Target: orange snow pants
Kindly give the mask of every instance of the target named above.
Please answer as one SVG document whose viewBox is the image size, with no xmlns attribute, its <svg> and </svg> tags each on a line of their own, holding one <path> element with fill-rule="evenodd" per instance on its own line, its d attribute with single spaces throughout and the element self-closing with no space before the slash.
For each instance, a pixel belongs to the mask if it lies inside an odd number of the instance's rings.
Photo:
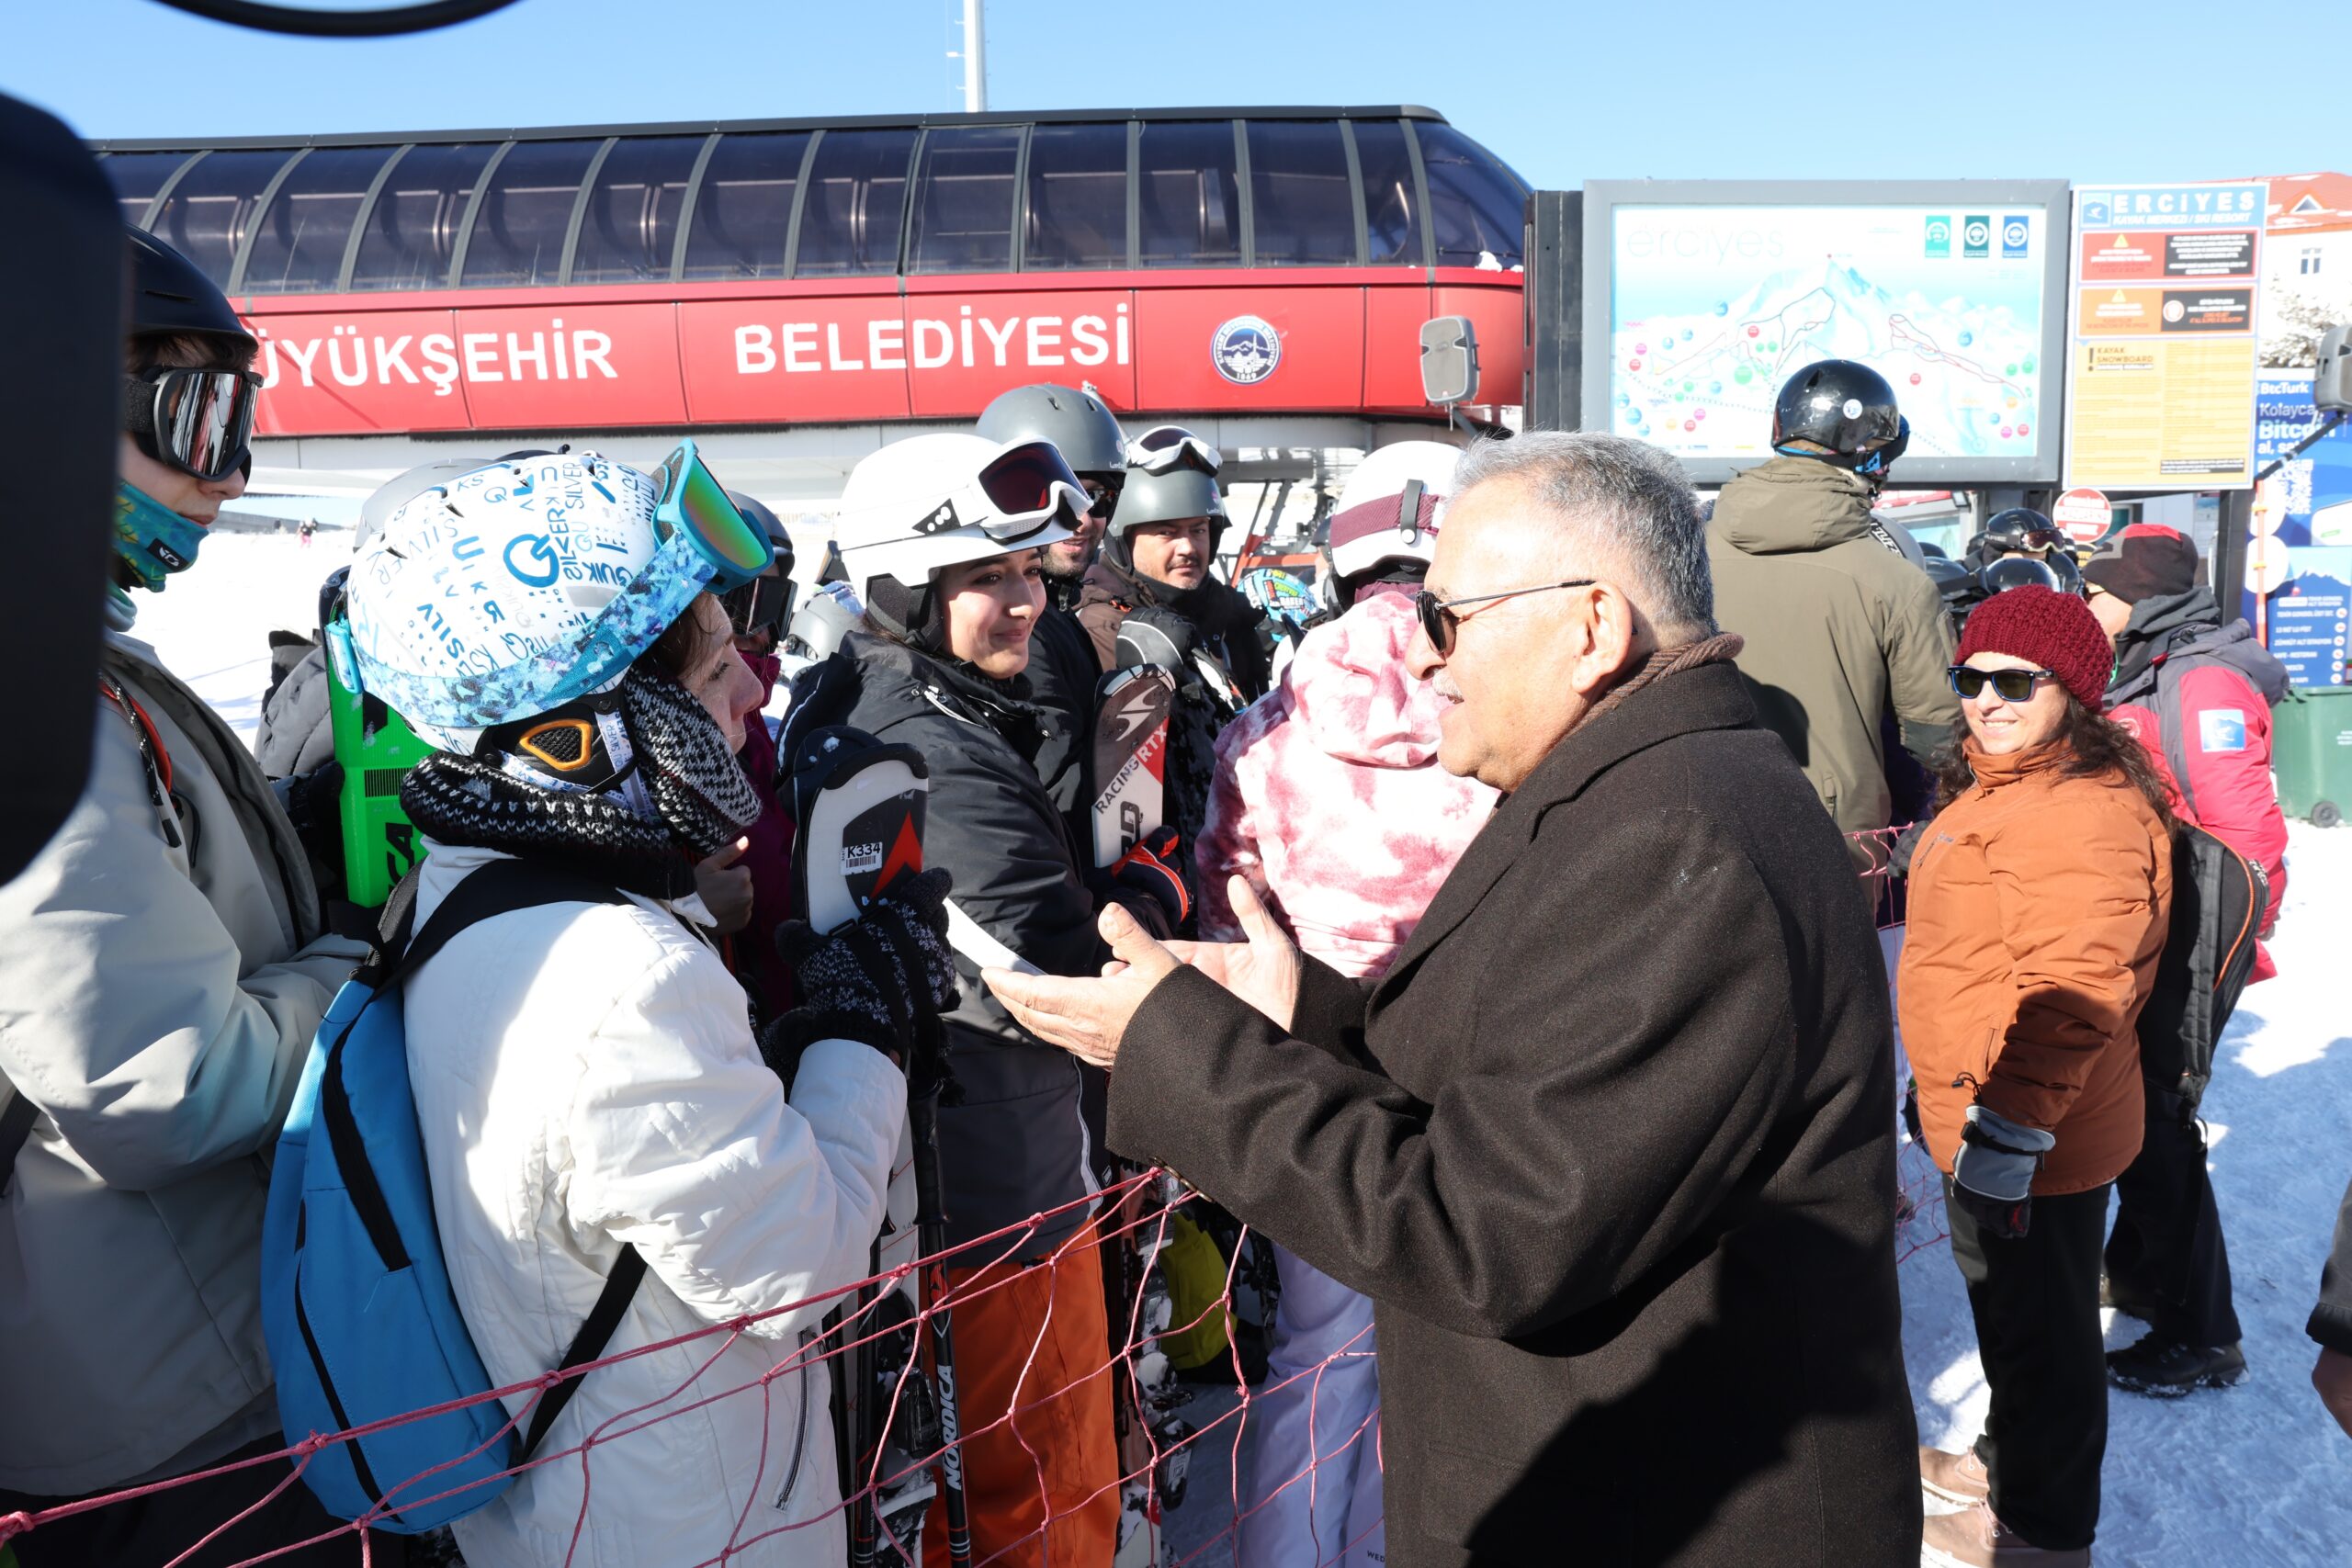
<svg viewBox="0 0 2352 1568">
<path fill-rule="evenodd" d="M 993 1559 L 1000 1568 L 1108 1568 L 1114 1553 L 1120 1506 L 1112 1374 L 1099 1243 L 1091 1225 L 1061 1249 L 1060 1262 L 1022 1269 L 1010 1263 L 946 1270 L 953 1305 L 952 1334 L 967 1501 L 976 1565 Z M 922 1561 L 944 1568 L 948 1562 L 944 1506 L 935 1502 L 927 1513 Z"/>
</svg>

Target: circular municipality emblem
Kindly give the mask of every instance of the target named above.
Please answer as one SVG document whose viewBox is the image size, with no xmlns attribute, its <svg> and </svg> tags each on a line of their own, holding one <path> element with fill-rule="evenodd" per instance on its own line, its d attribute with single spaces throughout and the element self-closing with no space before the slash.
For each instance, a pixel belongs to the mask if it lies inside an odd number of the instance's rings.
<svg viewBox="0 0 2352 1568">
<path fill-rule="evenodd" d="M 2004 231 L 2004 242 L 2006 245 L 2020 248 L 2027 244 L 2029 234 L 2028 224 L 2022 220 L 2011 220 L 2006 225 Z"/>
<path fill-rule="evenodd" d="M 1251 314 L 1227 320 L 1216 331 L 1212 346 L 1212 360 L 1220 376 L 1238 385 L 1254 385 L 1272 376 L 1281 361 L 1282 346 L 1279 335 L 1269 322 Z"/>
<path fill-rule="evenodd" d="M 2162 308 L 2162 313 L 2165 321 L 2177 323 L 2185 318 L 2186 310 L 2182 302 L 2177 299 L 2167 299 Z"/>
<path fill-rule="evenodd" d="M 1989 240 L 1989 227 L 1984 220 L 1971 220 L 1965 227 L 1964 234 L 1966 242 L 1972 245 L 1984 245 Z"/>
<path fill-rule="evenodd" d="M 1931 244 L 1948 244 L 1950 237 L 1950 226 L 1948 221 L 1940 219 L 1931 219 L 1927 225 L 1927 238 Z"/>
</svg>

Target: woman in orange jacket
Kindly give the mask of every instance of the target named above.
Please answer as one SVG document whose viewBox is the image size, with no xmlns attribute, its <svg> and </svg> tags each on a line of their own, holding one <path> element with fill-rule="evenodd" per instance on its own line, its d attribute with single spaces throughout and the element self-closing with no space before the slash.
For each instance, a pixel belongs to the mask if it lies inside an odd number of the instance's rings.
<svg viewBox="0 0 2352 1568">
<path fill-rule="evenodd" d="M 1983 1435 L 1962 1454 L 1921 1450 L 1922 1486 L 1962 1511 L 1928 1518 L 1926 1560 L 1974 1567 L 2087 1564 L 2098 1517 L 2107 1389 L 2097 1292 L 2109 1186 L 2138 1152 L 2143 1122 L 2135 1029 L 2165 942 L 2171 894 L 2171 819 L 2163 785 L 2140 744 L 2100 711 L 2111 658 L 2102 628 L 2080 598 L 2032 586 L 1997 594 L 1973 613 L 1949 675 L 1964 716 L 1940 776 L 1939 807 L 1911 862 L 1907 932 L 1898 986 L 1902 1034 L 1917 1076 L 1919 1128 L 1946 1180 L 1952 1249 L 1967 1287 L 1992 1403 Z"/>
</svg>

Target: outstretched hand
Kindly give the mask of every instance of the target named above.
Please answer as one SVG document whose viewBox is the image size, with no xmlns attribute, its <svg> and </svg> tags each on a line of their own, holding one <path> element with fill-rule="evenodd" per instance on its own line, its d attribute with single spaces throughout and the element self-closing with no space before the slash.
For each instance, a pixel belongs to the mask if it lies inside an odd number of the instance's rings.
<svg viewBox="0 0 2352 1568">
<path fill-rule="evenodd" d="M 1287 1027 L 1295 1001 L 1300 967 L 1298 953 L 1243 879 L 1236 877 L 1228 892 L 1249 942 L 1243 943 L 1160 942 L 1150 936 L 1122 906 L 1114 903 L 1103 908 L 1097 926 L 1114 953 L 1100 979 L 1024 975 L 995 967 L 982 971 L 983 980 L 1023 1029 L 1097 1066 L 1114 1067 L 1125 1032 L 1148 995 L 1181 964 L 1191 964 L 1283 1027 Z"/>
<path fill-rule="evenodd" d="M 1166 945 L 1175 957 L 1216 979 L 1218 984 L 1286 1031 L 1291 1026 L 1302 969 L 1300 953 L 1246 878 L 1237 874 L 1227 880 L 1228 903 L 1247 940 L 1235 943 L 1173 941 Z"/>
<path fill-rule="evenodd" d="M 983 969 L 982 979 L 1023 1029 L 1095 1066 L 1107 1068 L 1114 1065 L 1126 1028 L 1150 990 L 1181 963 L 1166 945 L 1150 936 L 1121 903 L 1107 903 L 1098 918 L 1098 929 L 1114 954 L 1102 977 L 1093 979 L 1023 974 L 999 968 Z"/>
</svg>

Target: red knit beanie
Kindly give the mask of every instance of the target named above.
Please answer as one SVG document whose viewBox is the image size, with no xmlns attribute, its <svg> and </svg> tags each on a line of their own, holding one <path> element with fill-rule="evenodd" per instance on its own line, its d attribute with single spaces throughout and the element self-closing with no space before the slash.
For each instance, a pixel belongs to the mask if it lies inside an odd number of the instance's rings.
<svg viewBox="0 0 2352 1568">
<path fill-rule="evenodd" d="M 2102 700 L 2114 662 L 2109 641 L 2094 614 L 2081 598 L 2040 586 L 2022 586 L 1995 594 L 1970 613 L 1955 658 L 1963 662 L 1977 653 L 1994 653 L 2029 660 L 2052 672 L 2070 694 L 2094 712 L 2102 711 Z"/>
</svg>

